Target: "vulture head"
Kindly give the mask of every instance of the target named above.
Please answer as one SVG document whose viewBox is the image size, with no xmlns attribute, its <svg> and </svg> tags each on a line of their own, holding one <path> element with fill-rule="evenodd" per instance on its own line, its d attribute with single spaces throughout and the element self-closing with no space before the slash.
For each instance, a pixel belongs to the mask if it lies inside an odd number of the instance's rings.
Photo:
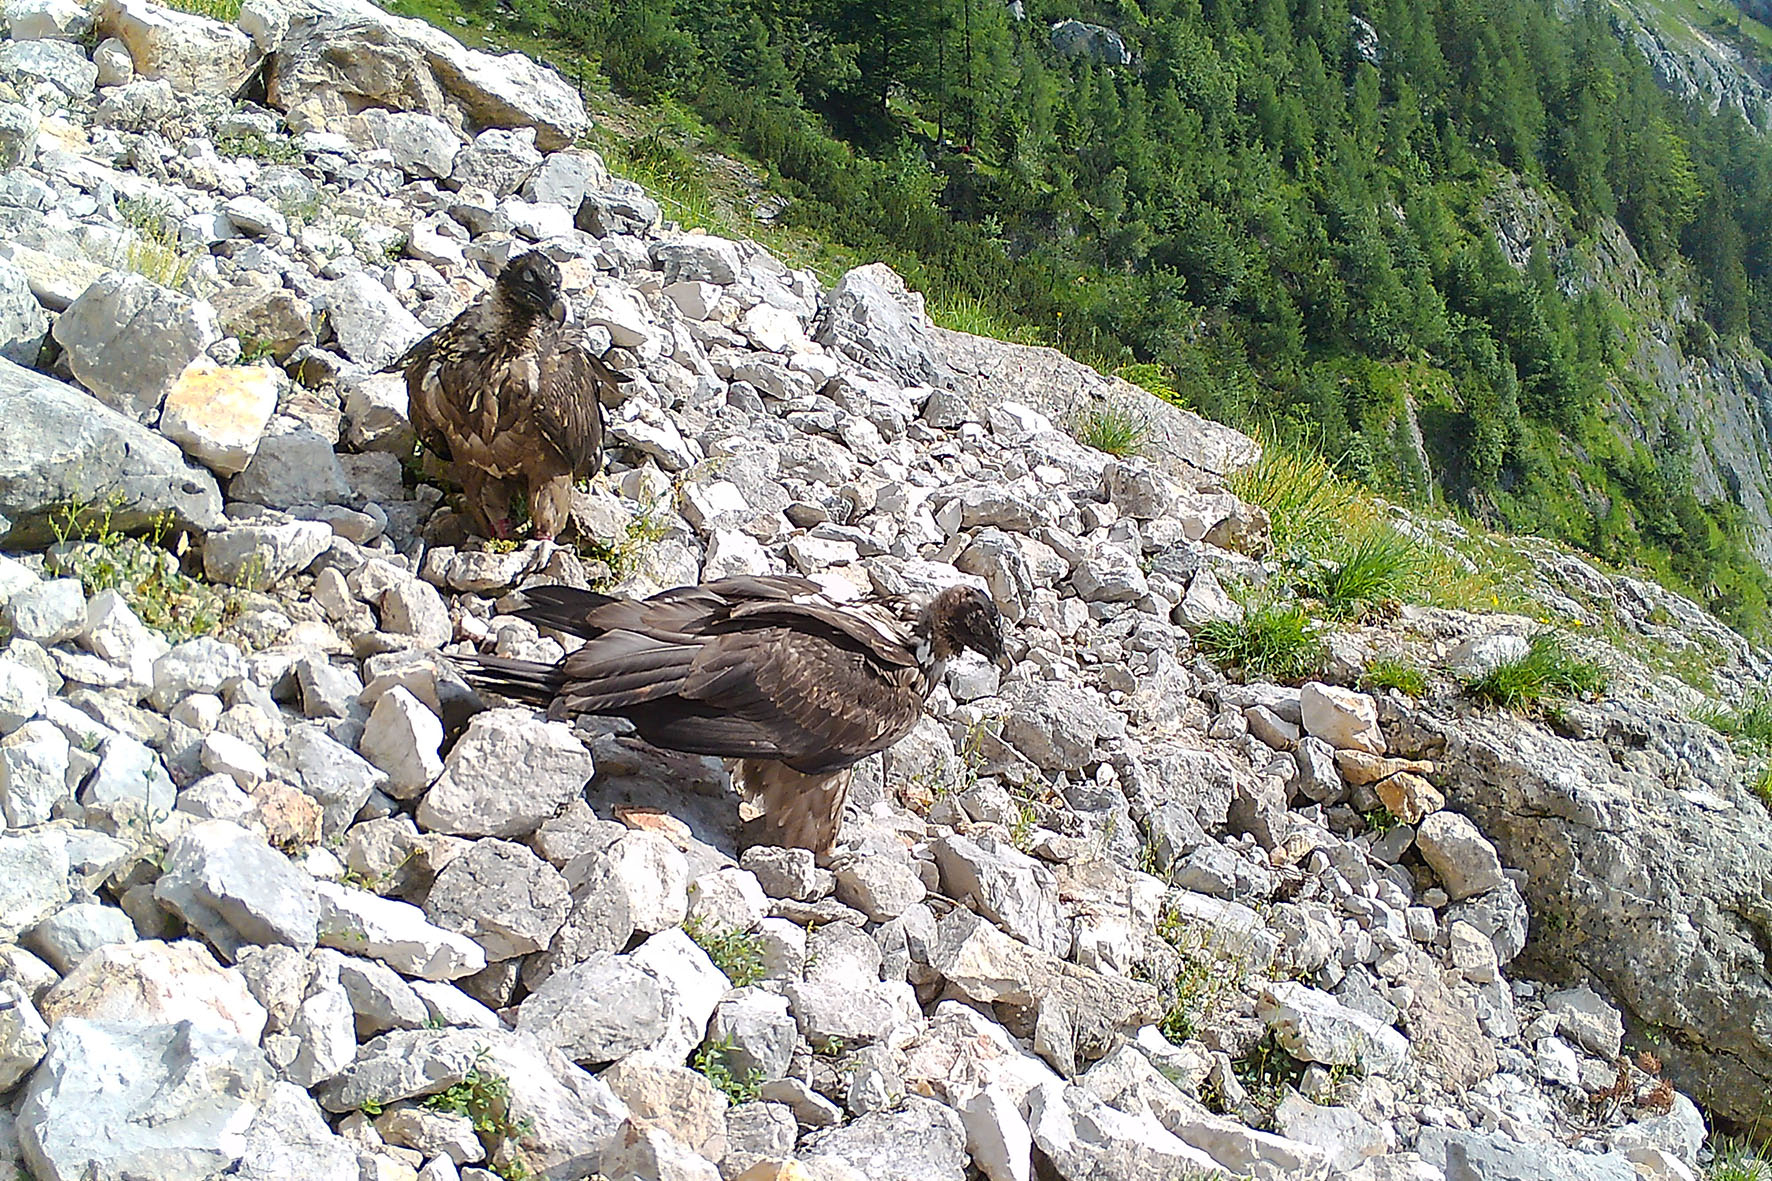
<svg viewBox="0 0 1772 1181">
<path fill-rule="evenodd" d="M 566 310 L 561 291 L 561 273 L 557 264 L 540 251 L 529 251 L 510 260 L 498 276 L 495 285 L 510 304 L 534 316 L 545 316 L 564 322 Z"/>
<path fill-rule="evenodd" d="M 1013 668 L 1014 662 L 1006 650 L 1005 623 L 996 605 L 986 592 L 970 585 L 954 585 L 939 592 L 925 608 L 917 630 L 929 637 L 934 658 L 941 661 L 949 659 L 963 649 L 975 651 L 1006 670 Z"/>
</svg>

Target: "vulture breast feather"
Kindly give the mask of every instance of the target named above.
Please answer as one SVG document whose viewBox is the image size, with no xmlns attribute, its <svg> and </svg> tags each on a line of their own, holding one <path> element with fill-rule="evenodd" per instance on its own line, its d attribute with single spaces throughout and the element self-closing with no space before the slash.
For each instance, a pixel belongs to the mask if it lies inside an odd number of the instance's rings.
<svg viewBox="0 0 1772 1181">
<path fill-rule="evenodd" d="M 508 261 L 488 293 L 448 324 L 419 341 L 401 361 L 408 392 L 410 417 L 421 444 L 451 463 L 472 520 L 483 536 L 510 538 L 514 495 L 524 494 L 537 538 L 556 536 L 567 523 L 573 480 L 595 474 L 601 466 L 604 429 L 600 394 L 619 383 L 616 374 L 588 350 L 582 333 L 567 323 L 558 265 L 537 250 Z"/>
</svg>

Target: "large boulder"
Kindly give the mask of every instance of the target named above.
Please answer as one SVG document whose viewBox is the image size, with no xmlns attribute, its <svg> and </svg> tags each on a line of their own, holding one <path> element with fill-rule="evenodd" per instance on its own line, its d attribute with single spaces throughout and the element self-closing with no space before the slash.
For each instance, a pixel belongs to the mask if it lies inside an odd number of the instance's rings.
<svg viewBox="0 0 1772 1181">
<path fill-rule="evenodd" d="M 206 17 L 191 14 L 144 0 L 106 0 L 96 14 L 100 36 L 118 38 L 128 50 L 136 73 L 150 79 L 166 79 L 175 90 L 188 93 L 216 93 L 231 96 L 245 79 L 259 56 L 250 38 L 238 28 Z"/>
<path fill-rule="evenodd" d="M 1772 1023 L 1749 1015 L 1772 1013 L 1772 982 L 1765 949 L 1772 926 L 1772 815 L 1742 784 L 1743 768 L 1717 732 L 1638 702 L 1570 706 L 1560 729 L 1585 736 L 1574 740 L 1522 719 L 1490 714 L 1463 720 L 1424 712 L 1396 732 L 1412 736 L 1402 754 L 1435 756 L 1449 800 L 1493 842 L 1504 865 L 1526 871 L 1522 885 L 1532 917 L 1532 940 L 1521 957 L 1531 974 L 1571 985 L 1590 981 L 1625 1011 L 1625 1025 L 1664 1062 L 1668 1078 L 1718 1116 L 1745 1125 L 1772 1120 Z"/>
<path fill-rule="evenodd" d="M 201 531 L 221 523 L 221 494 L 212 474 L 188 462 L 178 446 L 77 389 L 0 359 L 0 543 L 10 548 L 38 546 L 52 539 L 51 514 L 68 504 L 116 504 L 110 523 L 125 531 L 147 528 L 164 518 L 173 527 Z"/>
<path fill-rule="evenodd" d="M 468 134 L 489 128 L 535 127 L 538 147 L 548 151 L 567 147 L 590 126 L 583 103 L 574 87 L 554 71 L 519 53 L 496 55 L 468 49 L 447 34 L 423 22 L 391 16 L 363 0 L 349 0 L 323 5 L 311 2 L 298 8 L 288 33 L 272 58 L 266 78 L 270 104 L 286 111 L 312 99 L 327 116 L 353 115 L 373 107 L 435 115 Z"/>
<path fill-rule="evenodd" d="M 832 291 L 814 339 L 859 363 L 913 385 L 942 385 L 951 379 L 932 338 L 933 326 L 926 314 L 922 295 L 908 290 L 902 278 L 881 262 L 847 271 Z"/>
<path fill-rule="evenodd" d="M 135 274 L 115 271 L 98 278 L 57 320 L 52 335 L 63 348 L 74 377 L 105 403 L 135 418 L 152 421 L 165 397 L 187 366 L 223 337 L 213 308 Z"/>
<path fill-rule="evenodd" d="M 41 1181 L 79 1181 L 91 1177 L 153 1176 L 161 1181 L 198 1181 L 230 1170 L 246 1152 L 245 1132 L 276 1083 L 275 1073 L 256 1044 L 235 1034 L 187 1022 L 152 1024 L 98 1021 L 69 1017 L 50 1029 L 48 1052 L 25 1088 L 17 1110 L 17 1134 L 31 1175 Z"/>
</svg>

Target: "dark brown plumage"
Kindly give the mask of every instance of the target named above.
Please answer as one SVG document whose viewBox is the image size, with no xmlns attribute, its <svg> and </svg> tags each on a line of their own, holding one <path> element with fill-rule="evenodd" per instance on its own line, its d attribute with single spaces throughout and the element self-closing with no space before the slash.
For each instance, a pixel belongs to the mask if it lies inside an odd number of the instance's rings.
<svg viewBox="0 0 1772 1181">
<path fill-rule="evenodd" d="M 565 324 L 559 266 L 537 250 L 512 258 L 487 294 L 445 326 L 420 341 L 402 358 L 412 424 L 422 445 L 451 462 L 475 524 L 488 537 L 507 538 L 512 534 L 511 505 L 514 490 L 525 491 L 536 538 L 553 537 L 566 526 L 573 479 L 594 474 L 601 467 L 603 432 L 601 393 L 620 379 L 586 349 L 581 333 Z"/>
<path fill-rule="evenodd" d="M 596 714 L 626 717 L 652 745 L 737 760 L 733 776 L 744 802 L 741 811 L 762 841 L 828 851 L 837 837 L 852 765 L 894 744 L 914 727 L 944 663 L 965 648 L 1005 662 L 1002 616 L 988 596 L 973 587 L 949 587 L 925 603 L 899 597 L 839 605 L 824 596 L 815 582 L 792 576 L 735 577 L 669 590 L 643 600 L 620 599 L 559 586 L 524 591 L 531 604 L 515 613 L 536 624 L 585 637 L 588 642 L 554 666 L 490 656 L 463 662 L 474 686 L 547 706 L 558 715 Z"/>
</svg>

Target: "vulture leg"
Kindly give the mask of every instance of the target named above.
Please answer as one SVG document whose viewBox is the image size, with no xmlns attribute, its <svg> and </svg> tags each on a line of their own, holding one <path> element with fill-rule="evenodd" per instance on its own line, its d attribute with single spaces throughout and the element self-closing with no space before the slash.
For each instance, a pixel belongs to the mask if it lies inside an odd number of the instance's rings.
<svg viewBox="0 0 1772 1181">
<path fill-rule="evenodd" d="M 732 778 L 741 798 L 742 843 L 805 848 L 823 856 L 830 853 L 840 832 L 852 768 L 845 768 L 829 775 L 812 775 L 799 772 L 776 760 L 737 760 Z"/>
<path fill-rule="evenodd" d="M 472 465 L 458 465 L 467 509 L 483 536 L 502 540 L 511 538 L 513 530 L 510 511 L 509 491 L 504 481 Z"/>
<path fill-rule="evenodd" d="M 530 471 L 528 482 L 528 497 L 532 523 L 532 537 L 536 539 L 552 539 L 564 530 L 569 518 L 573 482 L 570 471 L 562 471 L 551 464 Z"/>
</svg>

